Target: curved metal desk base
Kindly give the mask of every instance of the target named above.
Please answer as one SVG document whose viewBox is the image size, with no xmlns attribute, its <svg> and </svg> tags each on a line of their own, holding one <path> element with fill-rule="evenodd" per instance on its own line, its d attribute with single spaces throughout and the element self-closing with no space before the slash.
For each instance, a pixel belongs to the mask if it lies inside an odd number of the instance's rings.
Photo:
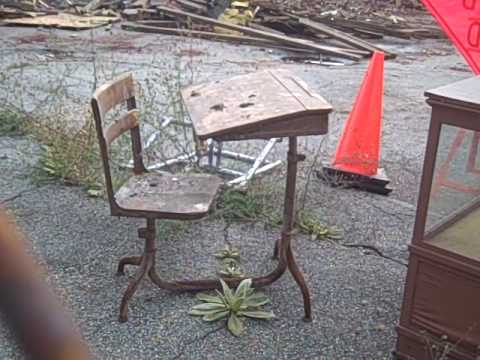
<svg viewBox="0 0 480 360">
<path fill-rule="evenodd" d="M 305 321 L 312 321 L 310 294 L 302 273 L 295 261 L 291 245 L 292 234 L 295 218 L 295 195 L 297 162 L 303 159 L 297 155 L 297 137 L 290 137 L 288 157 L 287 182 L 285 197 L 283 229 L 281 238 L 275 243 L 274 258 L 278 259 L 277 267 L 271 272 L 264 276 L 252 278 L 254 287 L 261 287 L 271 284 L 280 278 L 288 268 L 302 292 L 304 304 Z M 134 278 L 130 283 L 123 296 L 121 303 L 119 321 L 124 322 L 128 320 L 128 303 L 136 291 L 141 281 L 147 276 L 158 287 L 170 290 L 187 291 L 195 291 L 222 288 L 218 279 L 167 281 L 160 278 L 155 269 L 155 257 L 156 253 L 155 240 L 155 219 L 147 219 L 147 229 L 139 229 L 139 237 L 145 238 L 145 247 L 142 256 L 130 257 L 124 257 L 119 261 L 117 274 L 123 275 L 125 265 L 134 265 L 139 266 Z M 231 286 L 236 286 L 243 278 L 225 278 L 224 280 Z"/>
</svg>

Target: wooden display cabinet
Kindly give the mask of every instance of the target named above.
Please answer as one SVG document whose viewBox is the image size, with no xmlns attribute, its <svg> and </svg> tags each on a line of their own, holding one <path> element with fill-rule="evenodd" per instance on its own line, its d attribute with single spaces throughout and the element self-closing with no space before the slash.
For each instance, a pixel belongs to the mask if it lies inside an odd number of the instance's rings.
<svg viewBox="0 0 480 360">
<path fill-rule="evenodd" d="M 398 335 L 396 359 L 437 360 L 441 359 L 480 360 L 480 150 L 480 77 L 475 77 L 426 92 L 427 102 L 432 106 L 432 112 L 412 243 L 410 247 L 410 257 L 400 324 L 397 328 Z"/>
</svg>

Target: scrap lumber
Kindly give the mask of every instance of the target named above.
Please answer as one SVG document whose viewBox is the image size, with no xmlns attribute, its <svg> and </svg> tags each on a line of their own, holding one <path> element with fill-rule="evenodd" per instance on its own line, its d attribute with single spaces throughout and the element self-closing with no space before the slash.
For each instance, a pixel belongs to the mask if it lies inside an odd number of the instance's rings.
<svg viewBox="0 0 480 360">
<path fill-rule="evenodd" d="M 252 23 L 249 24 L 250 28 L 251 28 L 263 31 L 285 36 L 286 35 L 282 32 L 257 23 L 252 22 Z"/>
<path fill-rule="evenodd" d="M 92 17 L 72 15 L 63 13 L 58 15 L 49 15 L 30 18 L 20 18 L 3 20 L 3 24 L 12 26 L 28 26 L 51 27 L 70 30 L 77 30 L 90 29 L 107 25 L 120 20 L 119 18 L 109 17 L 92 16 Z"/>
<path fill-rule="evenodd" d="M 0 6 L 0 18 L 13 18 L 30 17 L 34 17 L 38 16 L 47 15 L 47 13 L 43 12 L 35 12 L 25 11 L 13 8 L 5 8 Z"/>
<path fill-rule="evenodd" d="M 320 18 L 322 17 L 314 19 L 318 22 L 320 22 L 336 28 L 355 30 L 356 29 L 367 31 L 371 31 L 384 34 L 390 36 L 407 39 L 414 37 L 424 37 L 430 34 L 429 29 L 413 28 L 403 28 L 390 26 L 383 24 L 376 23 L 372 21 L 365 21 L 348 19 L 344 19 L 336 17 L 328 17 Z"/>
<path fill-rule="evenodd" d="M 37 10 L 35 6 L 32 2 L 17 1 L 11 0 L 2 0 L 4 1 L 0 1 L 0 5 L 5 8 L 5 7 L 17 9 L 25 11 L 33 11 Z"/>
<path fill-rule="evenodd" d="M 200 4 L 196 2 L 188 0 L 176 0 L 176 3 L 180 5 L 184 8 L 190 11 L 192 11 L 198 14 L 203 15 L 207 15 L 208 11 L 208 8 L 206 3 L 204 4 Z"/>
<path fill-rule="evenodd" d="M 143 8 L 145 9 L 149 7 L 150 1 L 151 0 L 137 0 L 130 6 L 133 8 Z"/>
<path fill-rule="evenodd" d="M 388 52 L 379 47 L 373 45 L 366 41 L 357 38 L 344 32 L 335 29 L 323 24 L 310 20 L 306 18 L 298 17 L 294 18 L 301 24 L 312 30 L 323 34 L 328 35 L 337 40 L 358 49 L 368 51 L 366 52 L 372 53 L 375 51 L 379 51 L 384 53 L 387 59 L 395 58 L 396 55 Z"/>
<path fill-rule="evenodd" d="M 82 10 L 84 13 L 88 13 L 98 9 L 102 6 L 103 0 L 93 0 L 88 3 L 88 4 L 84 6 Z"/>
<path fill-rule="evenodd" d="M 239 43 L 250 44 L 248 45 L 277 48 L 294 52 L 298 52 L 310 54 L 316 54 L 313 50 L 299 48 L 287 47 L 280 45 L 273 41 L 254 37 L 230 34 L 184 29 L 177 29 L 169 27 L 162 27 L 143 25 L 136 23 L 125 23 L 121 25 L 123 30 L 149 33 L 164 34 L 213 40 L 222 41 L 233 41 Z"/>
<path fill-rule="evenodd" d="M 146 26 L 156 27 L 167 28 L 178 28 L 178 22 L 170 20 L 138 20 L 134 22 L 134 24 Z"/>
<path fill-rule="evenodd" d="M 352 28 L 353 32 L 358 36 L 362 37 L 366 37 L 370 39 L 383 39 L 384 37 L 384 35 L 382 33 L 365 30 L 356 28 Z"/>
<path fill-rule="evenodd" d="M 195 21 L 216 26 L 221 27 L 240 32 L 244 34 L 254 36 L 265 39 L 274 41 L 289 46 L 310 49 L 322 54 L 344 58 L 356 61 L 360 60 L 361 56 L 353 54 L 344 49 L 335 49 L 311 42 L 307 42 L 291 37 L 258 30 L 243 26 L 220 21 L 191 13 L 163 6 L 156 6 L 157 10 L 168 15 L 189 18 Z"/>
<path fill-rule="evenodd" d="M 150 20 L 158 18 L 156 9 L 133 9 L 129 8 L 124 10 L 121 14 L 123 18 L 124 18 L 128 21 L 142 20 L 146 20 L 148 19 Z"/>
</svg>

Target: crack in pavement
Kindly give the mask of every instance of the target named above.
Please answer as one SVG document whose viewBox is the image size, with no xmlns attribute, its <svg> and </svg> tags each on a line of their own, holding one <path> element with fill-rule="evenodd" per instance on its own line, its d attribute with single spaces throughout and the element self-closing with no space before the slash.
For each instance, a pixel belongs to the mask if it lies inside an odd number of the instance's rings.
<svg viewBox="0 0 480 360">
<path fill-rule="evenodd" d="M 171 360 L 175 360 L 178 359 L 185 354 L 185 352 L 187 349 L 187 347 L 199 341 L 204 341 L 208 336 L 213 334 L 221 330 L 226 328 L 226 323 L 221 326 L 207 332 L 202 335 L 197 337 L 186 343 L 184 343 L 179 353 L 174 356 Z"/>
<path fill-rule="evenodd" d="M 38 189 L 39 188 L 35 187 L 33 188 L 25 189 L 21 191 L 16 194 L 1 200 L 0 201 L 0 205 L 2 205 L 12 201 L 22 196 L 26 193 L 32 192 Z"/>
<path fill-rule="evenodd" d="M 401 265 L 408 268 L 408 264 L 399 260 L 384 254 L 382 251 L 373 245 L 365 244 L 357 244 L 353 243 L 341 244 L 333 242 L 331 243 L 347 248 L 361 248 L 370 250 L 374 252 L 378 256 L 391 261 L 399 265 Z"/>
</svg>

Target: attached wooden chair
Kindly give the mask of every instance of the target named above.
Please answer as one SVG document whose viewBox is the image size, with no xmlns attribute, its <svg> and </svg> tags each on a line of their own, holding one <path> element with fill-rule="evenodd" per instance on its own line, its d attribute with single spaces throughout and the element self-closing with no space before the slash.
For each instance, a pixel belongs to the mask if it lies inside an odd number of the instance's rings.
<svg viewBox="0 0 480 360">
<path fill-rule="evenodd" d="M 146 241 L 142 256 L 123 257 L 118 264 L 118 274 L 124 274 L 124 265 L 138 265 L 139 269 L 124 294 L 121 303 L 119 321 L 124 323 L 128 318 L 128 303 L 135 292 L 139 284 L 146 275 L 158 286 L 166 289 L 199 290 L 208 287 L 212 287 L 212 283 L 203 281 L 182 281 L 168 282 L 161 279 L 155 271 L 155 219 L 192 220 L 202 218 L 208 213 L 222 182 L 218 177 L 200 174 L 192 175 L 166 175 L 147 172 L 142 159 L 142 146 L 139 125 L 139 112 L 136 106 L 134 79 L 131 74 L 126 74 L 116 80 L 102 86 L 95 92 L 91 101 L 105 174 L 106 189 L 112 216 L 139 217 L 146 219 L 146 227 L 138 229 L 138 236 Z M 109 161 L 109 148 L 113 141 L 127 131 L 130 131 L 134 164 L 133 173 L 129 180 L 114 194 Z M 127 112 L 105 129 L 103 125 L 106 114 L 116 106 L 122 104 L 127 104 Z"/>
</svg>

